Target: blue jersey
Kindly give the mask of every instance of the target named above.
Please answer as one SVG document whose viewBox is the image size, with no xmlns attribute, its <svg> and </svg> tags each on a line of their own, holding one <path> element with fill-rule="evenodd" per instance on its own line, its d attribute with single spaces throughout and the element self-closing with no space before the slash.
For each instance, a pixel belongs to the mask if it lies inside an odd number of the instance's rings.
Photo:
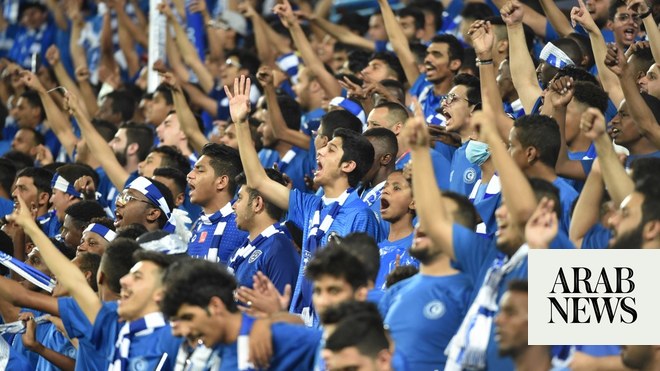
<svg viewBox="0 0 660 371">
<path fill-rule="evenodd" d="M 436 182 L 439 188 L 443 190 L 449 189 L 450 185 L 450 161 L 437 151 L 432 149 L 429 149 L 431 156 Z M 406 164 L 410 162 L 411 158 L 411 154 L 409 150 L 401 156 L 396 162 L 395 167 L 396 170 L 403 170 Z"/>
<path fill-rule="evenodd" d="M 73 345 L 70 340 L 65 337 L 54 325 L 50 324 L 42 342 L 43 346 L 63 355 L 69 358 L 76 359 L 77 354 L 77 350 Z M 37 366 L 37 370 L 41 371 L 60 370 L 51 363 L 42 357 L 40 357 Z M 45 325 L 43 324 L 39 326 Z"/>
<path fill-rule="evenodd" d="M 96 370 L 103 371 L 107 370 L 109 364 L 105 356 L 97 351 L 90 338 L 93 327 L 82 310 L 77 303 L 72 297 L 63 297 L 58 299 L 58 307 L 63 324 L 69 337 L 78 339 L 79 345 L 76 362 L 76 370 Z"/>
<path fill-rule="evenodd" d="M 469 142 L 468 140 L 455 151 L 451 162 L 450 183 L 449 190 L 461 194 L 465 196 L 469 196 L 476 181 L 481 178 L 481 172 L 480 167 L 475 164 L 473 164 L 466 158 L 466 149 Z"/>
<path fill-rule="evenodd" d="M 394 241 L 385 240 L 380 242 L 378 245 L 380 254 L 380 268 L 375 283 L 375 288 L 380 289 L 385 289 L 385 284 L 388 274 L 395 269 L 396 259 L 397 255 L 401 256 L 412 246 L 413 238 L 413 232 L 411 234 L 401 239 Z M 419 263 L 417 262 L 414 265 L 419 268 Z"/>
<path fill-rule="evenodd" d="M 410 94 L 416 96 L 422 109 L 426 122 L 431 122 L 432 118 L 437 114 L 436 110 L 441 106 L 442 99 L 444 99 L 444 95 L 436 95 L 433 88 L 433 84 L 427 81 L 426 80 L 426 74 L 420 74 L 414 85 L 417 90 L 413 93 L 412 89 Z"/>
<path fill-rule="evenodd" d="M 573 187 L 567 183 L 559 177 L 553 181 L 553 185 L 559 190 L 559 195 L 562 213 L 560 221 L 560 228 L 565 234 L 569 233 L 570 224 L 572 208 L 575 201 L 579 195 L 577 191 Z"/>
<path fill-rule="evenodd" d="M 324 205 L 322 197 L 304 193 L 298 190 L 291 190 L 289 196 L 288 219 L 303 232 L 302 261 L 300 265 L 295 289 L 292 297 L 290 311 L 294 313 L 302 313 L 307 325 L 318 324 L 318 319 L 311 306 L 312 290 L 311 284 L 304 276 L 304 271 L 307 264 L 311 259 L 316 251 L 309 244 L 309 232 L 313 225 L 312 218 L 315 212 L 320 209 L 320 221 L 331 211 L 329 205 Z M 378 234 L 378 223 L 373 213 L 363 201 L 358 196 L 353 190 L 348 197 L 324 235 L 321 239 L 319 246 L 325 246 L 330 235 L 334 232 L 340 236 L 345 236 L 353 232 L 364 232 L 377 239 Z"/>
<path fill-rule="evenodd" d="M 173 337 L 170 326 L 166 325 L 155 329 L 151 333 L 140 336 L 136 335 L 131 338 L 129 354 L 130 356 L 128 370 L 149 370 L 156 369 L 158 364 L 164 358 L 163 370 L 174 369 L 175 359 L 182 339 Z M 115 347 L 121 325 L 119 322 L 120 318 L 117 312 L 117 302 L 104 303 L 95 320 L 90 339 L 98 351 L 106 357 L 108 364 L 112 363 L 115 355 Z"/>
<path fill-rule="evenodd" d="M 258 152 L 258 157 L 262 167 L 267 168 L 272 168 L 275 163 L 279 162 L 279 153 L 272 149 L 267 148 L 263 148 Z"/>
<path fill-rule="evenodd" d="M 56 28 L 52 21 L 47 21 L 38 29 L 29 29 L 21 27 L 16 34 L 14 44 L 8 53 L 8 57 L 13 60 L 24 68 L 30 69 L 31 65 L 31 55 L 36 54 L 41 56 L 45 55 L 46 50 L 55 42 L 55 34 Z M 57 154 L 53 153 L 54 157 Z"/>
<path fill-rule="evenodd" d="M 293 290 L 296 283 L 300 261 L 300 257 L 293 243 L 286 234 L 280 232 L 272 235 L 264 240 L 243 258 L 237 256 L 241 249 L 237 249 L 230 260 L 230 266 L 234 271 L 239 286 L 246 286 L 252 288 L 253 284 L 253 276 L 260 271 L 264 273 L 273 283 L 279 292 L 283 292 L 286 284 L 290 284 Z M 239 262 L 235 268 L 233 261 Z"/>
<path fill-rule="evenodd" d="M 645 154 L 640 154 L 632 155 L 632 154 L 626 158 L 626 163 L 625 165 L 626 169 L 630 169 L 634 161 L 641 158 L 660 158 L 660 151 L 656 151 L 651 153 Z"/>
<path fill-rule="evenodd" d="M 571 240 L 569 239 L 568 235 L 561 230 L 559 230 L 557 234 L 553 240 L 551 242 L 549 246 L 550 249 L 575 249 L 575 247 Z"/>
<path fill-rule="evenodd" d="M 327 113 L 321 108 L 317 108 L 305 113 L 301 117 L 301 123 L 300 130 L 307 135 L 312 136 L 312 131 L 315 131 L 319 129 L 321 118 Z"/>
<path fill-rule="evenodd" d="M 443 370 L 447 359 L 444 353 L 445 348 L 459 328 L 469 306 L 472 289 L 472 281 L 466 274 L 460 273 L 448 276 L 431 276 L 419 274 L 396 284 L 387 291 L 381 302 L 381 308 L 384 319 L 384 323 L 388 328 L 398 350 L 404 353 L 412 370 Z"/>
<path fill-rule="evenodd" d="M 601 223 L 597 223 L 590 228 L 587 232 L 583 239 L 581 249 L 607 249 L 609 245 L 609 242 L 612 237 L 612 233 L 611 229 L 605 228 Z"/>
<path fill-rule="evenodd" d="M 211 215 L 202 215 L 193 226 L 191 239 L 188 245 L 188 255 L 195 258 L 200 258 L 215 262 L 220 262 L 226 265 L 229 258 L 236 248 L 240 246 L 247 237 L 248 233 L 238 229 L 231 203 L 227 203 L 222 209 Z"/>
<path fill-rule="evenodd" d="M 497 248 L 494 240 L 480 236 L 474 232 L 458 224 L 453 224 L 453 245 L 455 257 L 460 266 L 462 271 L 472 278 L 474 285 L 471 302 L 476 296 L 477 292 L 484 283 L 488 270 L 501 252 Z M 514 366 L 512 358 L 499 356 L 497 343 L 495 339 L 495 325 L 491 326 L 486 356 L 486 364 L 488 370 L 513 370 Z M 527 279 L 527 260 L 525 257 L 522 262 L 503 277 L 499 284 L 497 297 L 495 302 L 499 303 L 502 296 L 506 290 L 509 282 L 514 279 Z"/>
<path fill-rule="evenodd" d="M 272 336 L 272 344 L 273 354 L 269 363 L 269 370 L 294 371 L 308 371 L 313 369 L 316 352 L 318 345 L 321 340 L 322 332 L 317 329 L 311 329 L 301 325 L 296 325 L 284 323 L 276 323 L 271 326 Z M 223 363 L 226 362 L 237 365 L 233 370 L 239 369 L 238 364 L 238 342 L 226 345 L 223 354 Z M 249 336 L 254 320 L 244 314 L 241 329 L 241 334 Z"/>
<path fill-rule="evenodd" d="M 52 210 L 47 213 L 41 216 L 37 217 L 36 221 L 39 225 L 44 233 L 50 237 L 54 237 L 58 235 L 62 226 L 62 224 L 58 221 L 55 210 Z"/>
<path fill-rule="evenodd" d="M 358 190 L 360 197 L 370 208 L 374 213 L 379 223 L 379 235 L 376 241 L 378 242 L 386 240 L 389 234 L 390 223 L 384 220 L 383 220 L 380 209 L 381 207 L 381 202 L 380 202 L 383 189 L 386 181 L 384 181 L 373 187 L 362 190 Z"/>
<path fill-rule="evenodd" d="M 12 200 L 0 197 L 0 218 L 10 214 L 14 211 L 13 210 L 14 204 Z"/>
<path fill-rule="evenodd" d="M 33 371 L 33 367 L 25 356 L 12 350 L 7 342 L 4 338 L 0 338 L 0 352 L 3 356 L 0 359 L 0 369 L 6 370 L 19 371 Z"/>
<path fill-rule="evenodd" d="M 314 166 L 310 161 L 311 157 L 307 151 L 297 147 L 292 147 L 285 155 L 282 159 L 277 151 L 272 151 L 271 153 L 265 152 L 263 160 L 265 160 L 267 164 L 261 163 L 266 168 L 272 168 L 274 164 L 277 164 L 278 170 L 286 175 L 292 180 L 293 188 L 307 192 L 307 187 L 303 178 L 306 176 L 312 177 L 312 174 Z"/>
<path fill-rule="evenodd" d="M 29 350 L 23 345 L 22 336 L 18 333 L 13 339 L 11 346 L 11 352 L 16 354 L 17 356 L 25 359 L 30 365 L 32 370 L 36 370 L 38 362 L 41 357 L 36 353 Z M 44 324 L 37 326 L 35 337 L 38 342 L 43 344 L 45 338 L 49 330 L 49 326 L 55 326 L 49 323 L 44 323 Z M 45 313 L 32 309 L 22 308 L 20 312 L 29 312 L 33 313 L 35 318 L 44 315 Z"/>
</svg>

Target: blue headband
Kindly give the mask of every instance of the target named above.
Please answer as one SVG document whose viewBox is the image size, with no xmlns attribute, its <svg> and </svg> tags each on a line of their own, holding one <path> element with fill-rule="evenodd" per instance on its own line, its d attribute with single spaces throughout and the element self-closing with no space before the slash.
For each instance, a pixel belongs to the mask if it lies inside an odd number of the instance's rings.
<svg viewBox="0 0 660 371">
<path fill-rule="evenodd" d="M 78 198 L 82 198 L 82 194 L 75 189 L 72 184 L 58 173 L 55 173 L 51 182 L 51 188 L 59 190 L 65 193 L 73 196 Z"/>
<path fill-rule="evenodd" d="M 550 42 L 548 42 L 544 47 L 541 52 L 539 58 L 554 67 L 560 69 L 569 65 L 575 65 L 571 58 L 562 50 Z"/>
<path fill-rule="evenodd" d="M 349 99 L 341 97 L 335 97 L 330 101 L 329 105 L 331 106 L 341 107 L 355 116 L 360 120 L 363 125 L 366 121 L 366 115 L 362 107 L 357 103 Z"/>
<path fill-rule="evenodd" d="M 88 232 L 92 232 L 97 234 L 99 235 L 109 242 L 113 241 L 116 237 L 117 236 L 115 232 L 105 226 L 101 224 L 96 223 L 92 223 L 87 226 L 87 227 L 83 232 L 83 234 Z"/>
<path fill-rule="evenodd" d="M 173 232 L 175 228 L 170 219 L 172 214 L 168 205 L 164 197 L 157 187 L 153 183 L 152 181 L 147 178 L 140 176 L 131 182 L 126 188 L 135 190 L 139 192 L 149 199 L 153 204 L 158 206 L 165 215 L 168 220 L 167 224 L 163 228 L 164 231 L 169 232 Z"/>
</svg>

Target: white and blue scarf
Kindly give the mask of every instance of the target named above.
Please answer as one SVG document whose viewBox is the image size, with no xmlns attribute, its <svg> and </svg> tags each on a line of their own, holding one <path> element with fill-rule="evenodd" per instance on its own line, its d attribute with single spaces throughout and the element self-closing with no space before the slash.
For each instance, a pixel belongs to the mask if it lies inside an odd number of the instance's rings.
<svg viewBox="0 0 660 371">
<path fill-rule="evenodd" d="M 246 259 L 264 242 L 270 237 L 279 233 L 285 234 L 281 229 L 286 227 L 278 222 L 268 227 L 255 238 L 251 241 L 247 240 L 244 244 L 235 251 L 228 263 L 228 270 L 233 273 L 243 262 Z"/>
<path fill-rule="evenodd" d="M 113 362 L 109 366 L 109 371 L 123 371 L 128 369 L 129 363 L 129 358 L 131 343 L 133 338 L 139 336 L 143 336 L 151 334 L 157 329 L 165 326 L 166 324 L 163 314 L 160 312 L 154 312 L 134 321 L 126 322 L 122 327 L 119 333 L 115 347 Z"/>
<path fill-rule="evenodd" d="M 38 287 L 50 293 L 52 293 L 56 283 L 54 279 L 33 267 L 5 253 L 0 251 L 0 263 L 11 270 Z M 33 251 L 38 248 L 34 247 Z"/>
</svg>

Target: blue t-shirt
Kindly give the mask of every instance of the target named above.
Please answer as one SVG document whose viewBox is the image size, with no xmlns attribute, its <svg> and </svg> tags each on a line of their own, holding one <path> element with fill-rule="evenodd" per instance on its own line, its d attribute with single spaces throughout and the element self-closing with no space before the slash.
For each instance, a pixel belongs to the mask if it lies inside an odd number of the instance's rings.
<svg viewBox="0 0 660 371">
<path fill-rule="evenodd" d="M 474 290 L 471 301 L 473 301 L 478 291 L 484 283 L 488 270 L 501 252 L 497 249 L 495 240 L 481 237 L 474 232 L 458 224 L 453 224 L 453 246 L 455 257 L 460 266 L 462 271 L 472 278 L 474 285 Z M 508 357 L 502 357 L 499 355 L 497 343 L 495 339 L 495 326 L 492 325 L 486 355 L 486 364 L 488 370 L 514 370 L 514 365 L 512 359 Z M 499 285 L 496 303 L 499 303 L 502 296 L 506 290 L 509 282 L 514 279 L 527 279 L 528 268 L 526 257 L 520 264 L 502 278 Z"/>
<path fill-rule="evenodd" d="M 381 302 L 381 309 L 385 325 L 389 330 L 398 350 L 404 353 L 412 370 L 443 370 L 447 359 L 444 353 L 446 347 L 459 328 L 464 317 L 469 307 L 472 289 L 472 281 L 466 274 L 460 273 L 448 276 L 431 276 L 419 274 L 396 284 L 387 291 Z"/>
<path fill-rule="evenodd" d="M 279 162 L 279 153 L 272 149 L 267 148 L 263 148 L 258 152 L 258 157 L 262 167 L 267 168 L 272 168 L 275 163 Z"/>
<path fill-rule="evenodd" d="M 52 210 L 47 213 L 41 216 L 37 217 L 36 221 L 37 221 L 43 232 L 50 237 L 54 237 L 58 235 L 62 226 L 62 224 L 58 221 L 55 210 Z"/>
<path fill-rule="evenodd" d="M 15 354 L 19 357 L 23 358 L 29 362 L 31 369 L 36 370 L 38 362 L 41 357 L 36 353 L 29 350 L 23 345 L 22 337 L 19 333 L 13 339 L 10 352 Z M 40 343 L 43 344 L 46 336 L 49 330 L 49 327 L 54 326 L 52 323 L 45 323 L 36 327 L 35 339 Z M 22 308 L 20 313 L 27 312 L 32 312 L 35 318 L 40 317 L 46 313 L 26 308 Z"/>
<path fill-rule="evenodd" d="M 8 53 L 8 57 L 13 60 L 24 68 L 31 69 L 31 57 L 33 53 L 43 56 L 48 48 L 55 42 L 55 35 L 56 27 L 52 21 L 46 20 L 38 30 L 21 27 L 16 34 L 14 44 Z"/>
<path fill-rule="evenodd" d="M 590 228 L 585 235 L 583 239 L 581 249 L 607 249 L 609 245 L 609 242 L 612 237 L 612 231 L 604 226 L 600 223 L 597 223 Z"/>
<path fill-rule="evenodd" d="M 411 95 L 417 98 L 421 106 L 426 121 L 430 122 L 432 117 L 433 117 L 437 114 L 436 110 L 439 108 L 444 95 L 435 95 L 433 88 L 433 84 L 426 80 L 426 74 L 422 73 L 414 83 L 410 91 Z"/>
<path fill-rule="evenodd" d="M 380 289 L 385 289 L 385 284 L 388 274 L 395 269 L 396 259 L 397 255 L 402 256 L 412 245 L 414 233 L 411 234 L 401 239 L 394 241 L 384 240 L 379 243 L 378 244 L 380 255 L 380 268 L 375 283 L 375 288 Z M 416 260 L 414 266 L 419 267 L 419 264 Z"/>
<path fill-rule="evenodd" d="M 48 329 L 44 337 L 43 346 L 63 355 L 69 358 L 76 359 L 77 354 L 77 350 L 73 345 L 70 340 L 65 337 L 61 332 L 59 332 L 55 326 L 51 324 Z M 37 364 L 37 370 L 41 371 L 58 370 L 60 369 L 42 357 L 39 357 L 39 360 Z M 38 326 L 43 326 L 43 324 Z"/>
<path fill-rule="evenodd" d="M 162 370 L 174 369 L 176 355 L 183 339 L 172 336 L 171 328 L 168 323 L 162 327 L 154 329 L 151 333 L 141 336 L 133 336 L 130 344 L 128 369 L 133 371 L 155 369 L 163 357 L 167 353 Z M 108 364 L 112 363 L 114 358 L 115 346 L 122 324 L 118 323 L 120 319 L 117 310 L 117 302 L 104 303 L 94 322 L 90 340 L 101 354 L 105 356 Z"/>
<path fill-rule="evenodd" d="M 450 162 L 441 154 L 437 151 L 429 148 L 431 156 L 436 182 L 439 188 L 443 190 L 446 190 L 450 188 Z M 411 154 L 410 151 L 405 153 L 396 161 L 395 168 L 397 170 L 403 170 L 405 166 L 411 159 Z"/>
<path fill-rule="evenodd" d="M 565 234 L 569 233 L 570 224 L 572 208 L 575 201 L 579 195 L 577 191 L 573 187 L 567 183 L 562 179 L 558 177 L 553 181 L 553 185 L 559 190 L 559 195 L 561 206 L 562 213 L 560 221 L 560 228 Z"/>
<path fill-rule="evenodd" d="M 14 205 L 13 201 L 5 198 L 0 197 L 0 218 L 10 214 L 14 211 L 13 210 Z"/>
<path fill-rule="evenodd" d="M 465 196 L 469 196 L 476 181 L 481 178 L 481 172 L 480 167 L 470 162 L 466 156 L 466 149 L 469 142 L 468 140 L 455 150 L 451 163 L 450 182 L 449 190 L 461 194 Z"/>
<path fill-rule="evenodd" d="M 109 364 L 105 356 L 96 350 L 94 344 L 90 341 L 90 337 L 93 327 L 82 310 L 77 303 L 72 297 L 63 297 L 58 299 L 58 306 L 61 319 L 69 337 L 78 339 L 79 345 L 76 362 L 76 370 L 95 370 L 104 371 L 108 369 Z"/>
<path fill-rule="evenodd" d="M 236 224 L 235 218 L 236 216 L 232 208 L 231 203 L 227 203 L 222 209 L 209 216 L 205 215 L 201 215 L 192 228 L 192 235 L 189 243 L 187 252 L 191 257 L 204 259 L 215 262 L 219 262 L 226 264 L 231 255 L 243 242 L 247 237 L 247 232 L 239 230 Z"/>
<path fill-rule="evenodd" d="M 298 190 L 291 190 L 289 196 L 288 219 L 291 222 L 303 232 L 303 243 L 301 257 L 302 261 L 300 265 L 295 289 L 292 296 L 290 312 L 303 314 L 303 318 L 308 326 L 318 323 L 318 318 L 312 307 L 312 283 L 304 277 L 304 269 L 315 253 L 309 245 L 308 237 L 310 230 L 313 226 L 312 218 L 316 210 L 320 210 L 320 221 L 323 221 L 330 210 L 330 205 L 324 205 L 323 198 L 310 194 L 304 193 Z M 325 246 L 330 235 L 334 232 L 341 236 L 345 236 L 353 232 L 365 232 L 374 238 L 378 238 L 378 223 L 373 213 L 363 201 L 358 196 L 354 190 L 349 195 L 344 204 L 339 211 L 333 222 L 321 239 L 318 247 Z"/>
<path fill-rule="evenodd" d="M 253 284 L 253 277 L 259 271 L 263 272 L 273 283 L 279 292 L 283 292 L 286 284 L 290 284 L 293 290 L 296 283 L 300 261 L 300 257 L 296 250 L 292 241 L 283 233 L 277 233 L 267 238 L 252 251 L 249 256 L 244 258 L 234 270 L 235 275 L 239 286 L 246 286 L 252 288 Z M 238 250 L 234 254 L 235 257 Z"/>
</svg>

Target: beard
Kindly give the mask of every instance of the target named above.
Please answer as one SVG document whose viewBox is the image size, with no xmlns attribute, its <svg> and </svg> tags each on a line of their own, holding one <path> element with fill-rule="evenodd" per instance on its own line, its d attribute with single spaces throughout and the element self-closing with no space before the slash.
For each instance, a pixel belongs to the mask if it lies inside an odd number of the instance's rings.
<svg viewBox="0 0 660 371">
<path fill-rule="evenodd" d="M 120 152 L 116 151 L 114 153 L 117 160 L 123 168 L 124 167 L 125 167 L 127 163 L 127 148 L 124 148 L 123 151 Z"/>
<path fill-rule="evenodd" d="M 638 249 L 642 248 L 643 238 L 643 226 L 641 222 L 640 226 L 635 229 L 631 231 L 626 232 L 617 237 L 610 247 L 612 249 Z"/>
<path fill-rule="evenodd" d="M 409 255 L 418 260 L 421 264 L 426 265 L 431 263 L 437 259 L 439 253 L 431 251 L 433 250 L 429 247 L 425 247 L 417 248 L 413 245 L 412 247 L 408 249 Z"/>
</svg>

